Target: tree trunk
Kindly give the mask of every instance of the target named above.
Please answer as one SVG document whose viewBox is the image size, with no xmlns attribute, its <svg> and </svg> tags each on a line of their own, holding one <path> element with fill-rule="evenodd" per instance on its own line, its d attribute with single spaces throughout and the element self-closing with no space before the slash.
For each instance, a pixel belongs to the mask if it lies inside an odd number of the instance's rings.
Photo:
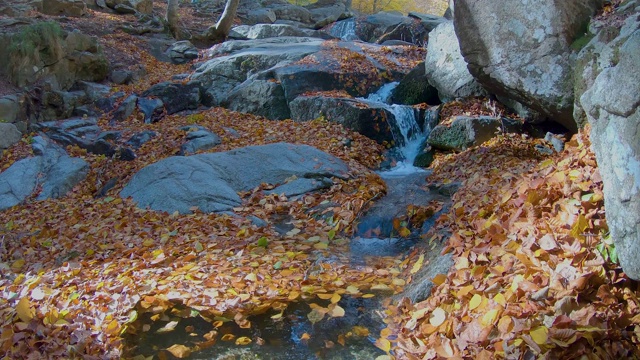
<svg viewBox="0 0 640 360">
<path fill-rule="evenodd" d="M 166 16 L 166 20 L 169 30 L 173 36 L 177 39 L 180 32 L 178 24 L 179 20 L 178 9 L 179 4 L 179 0 L 168 0 L 167 7 Z"/>
<path fill-rule="evenodd" d="M 211 41 L 216 42 L 221 42 L 225 40 L 229 33 L 233 24 L 239 4 L 240 0 L 227 0 L 224 10 L 219 20 L 216 25 L 209 28 L 206 33 L 206 37 Z"/>
</svg>

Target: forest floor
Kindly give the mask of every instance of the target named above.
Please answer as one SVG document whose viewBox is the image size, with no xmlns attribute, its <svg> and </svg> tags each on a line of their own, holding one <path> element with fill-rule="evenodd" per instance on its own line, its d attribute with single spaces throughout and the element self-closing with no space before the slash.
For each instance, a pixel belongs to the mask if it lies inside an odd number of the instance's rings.
<svg viewBox="0 0 640 360">
<path fill-rule="evenodd" d="M 249 316 L 270 309 L 283 309 L 295 301 L 330 300 L 329 306 L 316 308 L 315 316 L 340 317 L 343 313 L 338 303 L 342 296 L 371 298 L 381 291 L 399 294 L 421 267 L 428 266 L 419 250 L 403 257 L 383 257 L 359 267 L 343 265 L 354 223 L 372 201 L 385 193 L 385 184 L 375 172 L 385 149 L 369 139 L 323 120 L 301 123 L 268 120 L 215 107 L 188 115 L 172 115 L 155 124 L 144 124 L 139 113 L 113 128 L 104 117 L 99 124 L 106 130 L 123 130 L 123 138 L 143 130 L 155 130 L 159 135 L 141 148 L 135 161 L 125 162 L 91 154 L 74 146 L 66 150 L 90 163 L 90 176 L 62 200 L 30 201 L 0 213 L 0 353 L 9 358 L 118 358 L 126 351 L 123 336 L 146 331 L 136 320 L 149 313 L 160 319 L 181 305 L 210 320 L 222 317 L 250 327 Z M 437 154 L 428 182 L 437 185 L 461 182 L 450 211 L 440 217 L 423 242 L 447 242 L 446 251 L 454 254 L 455 265 L 447 275 L 435 277 L 431 298 L 417 304 L 405 300 L 385 307 L 386 328 L 374 336 L 378 347 L 388 353 L 379 359 L 494 358 L 640 358 L 640 314 L 638 286 L 615 263 L 615 252 L 607 231 L 601 179 L 589 143 L 589 129 L 567 139 L 565 151 L 542 157 L 534 148 L 544 142 L 524 135 L 500 135 L 485 144 L 459 153 Z M 294 200 L 261 192 L 267 185 L 243 194 L 244 204 L 233 211 L 241 216 L 195 213 L 190 215 L 168 214 L 138 209 L 132 201 L 117 196 L 123 185 L 142 167 L 177 153 L 183 136 L 178 127 L 197 123 L 220 135 L 224 141 L 214 151 L 224 151 L 245 146 L 286 141 L 314 146 L 346 161 L 352 169 L 352 179 L 339 181 L 328 191 Z M 111 61 L 134 67 L 142 64 L 148 71 L 143 81 L 116 89 L 134 93 L 189 69 L 188 65 L 161 64 L 146 51 L 144 41 L 116 29 L 123 17 L 94 12 L 88 19 L 66 19 L 62 26 L 95 32 Z M 485 113 L 484 98 L 446 104 L 443 117 Z M 269 227 L 259 229 L 246 218 L 252 215 L 259 217 L 286 216 L 293 229 L 281 236 Z M 5 151 L 0 162 L 2 171 L 21 158 L 32 155 L 27 133 L 22 142 Z M 217 341 L 211 334 L 194 347 L 178 344 L 167 351 L 174 357 L 184 357 Z M 120 179 L 106 198 L 93 196 L 111 177 Z M 332 219 L 310 217 L 306 210 L 324 204 Z M 260 340 L 237 338 L 237 344 Z"/>
</svg>

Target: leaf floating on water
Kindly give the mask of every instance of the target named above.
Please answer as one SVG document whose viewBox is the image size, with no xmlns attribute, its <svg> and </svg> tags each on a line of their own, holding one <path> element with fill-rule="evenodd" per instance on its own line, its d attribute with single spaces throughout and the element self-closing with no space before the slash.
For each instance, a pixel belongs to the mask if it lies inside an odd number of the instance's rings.
<svg viewBox="0 0 640 360">
<path fill-rule="evenodd" d="M 307 317 L 312 324 L 314 324 L 320 321 L 324 318 L 325 314 L 317 309 L 313 309 L 310 313 L 307 314 Z"/>
<path fill-rule="evenodd" d="M 391 344 L 389 340 L 385 338 L 378 338 L 375 342 L 375 344 L 374 345 L 384 352 L 389 353 L 391 349 Z"/>
<path fill-rule="evenodd" d="M 179 344 L 175 344 L 165 350 L 169 352 L 174 356 L 181 359 L 186 358 L 190 356 L 192 351 L 191 349 L 183 345 Z"/>
<path fill-rule="evenodd" d="M 156 331 L 158 333 L 165 333 L 170 332 L 174 330 L 178 324 L 178 321 L 170 321 L 170 322 L 165 325 L 165 326 L 161 328 Z"/>
<path fill-rule="evenodd" d="M 235 339 L 235 335 L 231 334 L 226 334 L 222 336 L 221 340 L 226 342 L 231 341 Z"/>
<path fill-rule="evenodd" d="M 328 315 L 335 318 L 336 317 L 344 317 L 345 315 L 345 310 L 341 307 L 337 305 L 336 305 L 329 311 Z"/>
<path fill-rule="evenodd" d="M 246 337 L 241 337 L 237 339 L 236 338 L 235 344 L 239 346 L 244 346 L 249 345 L 252 341 L 250 338 Z"/>
</svg>

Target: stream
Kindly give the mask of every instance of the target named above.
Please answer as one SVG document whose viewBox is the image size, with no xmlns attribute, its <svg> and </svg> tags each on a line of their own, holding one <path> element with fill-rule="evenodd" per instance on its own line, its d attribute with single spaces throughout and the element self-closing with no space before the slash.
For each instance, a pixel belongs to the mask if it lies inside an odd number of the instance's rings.
<svg viewBox="0 0 640 360">
<path fill-rule="evenodd" d="M 338 304 L 346 311 L 343 317 L 329 318 L 313 323 L 308 316 L 314 305 L 327 306 L 314 297 L 313 305 L 307 299 L 289 304 L 280 317 L 275 310 L 249 317 L 252 326 L 247 329 L 240 328 L 234 321 L 226 321 L 217 327 L 200 316 L 179 319 L 179 324 L 174 331 L 164 333 L 156 331 L 167 325 L 168 321 L 154 321 L 144 317 L 138 320 L 145 324 L 151 324 L 151 328 L 142 335 L 132 339 L 126 339 L 127 345 L 135 347 L 133 356 L 147 356 L 156 354 L 162 359 L 175 359 L 173 355 L 163 350 L 175 344 L 184 344 L 192 348 L 205 334 L 215 332 L 218 340 L 215 345 L 193 353 L 189 358 L 206 360 L 257 359 L 290 360 L 312 359 L 351 360 L 371 360 L 386 354 L 374 345 L 384 325 L 376 310 L 383 308 L 382 301 L 389 298 L 389 294 L 377 294 L 372 298 L 366 299 L 343 296 Z M 426 206 L 433 200 L 447 201 L 443 196 L 431 193 L 425 185 L 429 170 L 415 167 L 413 162 L 438 117 L 428 111 L 424 114 L 410 106 L 388 104 L 392 91 L 398 84 L 394 82 L 383 86 L 377 92 L 357 100 L 379 107 L 383 107 L 395 115 L 394 142 L 402 145 L 393 150 L 394 165 L 377 173 L 387 182 L 387 195 L 377 201 L 359 221 L 355 235 L 350 244 L 350 266 L 364 265 L 368 259 L 383 256 L 397 256 L 405 254 L 413 248 L 433 222 L 428 220 L 413 230 L 411 236 L 399 237 L 393 224 L 395 219 L 406 214 L 408 206 Z M 237 346 L 235 340 L 241 337 L 252 339 L 251 344 Z"/>
</svg>

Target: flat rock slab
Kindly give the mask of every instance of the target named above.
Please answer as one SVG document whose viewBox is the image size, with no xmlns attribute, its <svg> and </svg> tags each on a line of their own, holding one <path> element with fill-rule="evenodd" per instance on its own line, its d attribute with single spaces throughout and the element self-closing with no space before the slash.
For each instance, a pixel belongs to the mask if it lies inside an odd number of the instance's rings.
<svg viewBox="0 0 640 360">
<path fill-rule="evenodd" d="M 120 194 L 123 198 L 132 197 L 139 207 L 147 207 L 154 210 L 170 212 L 189 213 L 196 207 L 205 213 L 227 211 L 242 204 L 237 192 L 250 190 L 263 183 L 280 184 L 290 177 L 320 179 L 328 177 L 348 178 L 348 166 L 340 159 L 307 145 L 297 145 L 285 143 L 273 144 L 247 147 L 225 152 L 201 154 L 184 157 L 171 157 L 148 166 L 139 171 L 125 187 Z"/>
</svg>

